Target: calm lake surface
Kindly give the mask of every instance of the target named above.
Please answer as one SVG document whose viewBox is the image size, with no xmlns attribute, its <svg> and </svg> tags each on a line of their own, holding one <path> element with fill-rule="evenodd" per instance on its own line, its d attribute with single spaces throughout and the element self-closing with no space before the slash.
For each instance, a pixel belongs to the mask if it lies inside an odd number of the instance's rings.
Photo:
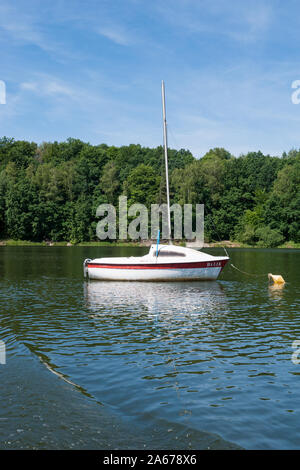
<svg viewBox="0 0 300 470">
<path fill-rule="evenodd" d="M 0 247 L 0 340 L 6 343 L 6 364 L 0 364 L 0 449 L 27 449 L 227 449 L 234 448 L 257 449 L 300 449 L 300 365 L 292 361 L 292 353 L 298 354 L 291 344 L 300 338 L 300 250 L 268 250 L 230 249 L 231 262 L 243 271 L 266 275 L 258 277 L 242 274 L 227 265 L 217 282 L 140 283 L 84 281 L 82 263 L 86 257 L 144 255 L 148 248 L 40 247 Z M 283 275 L 287 282 L 281 290 L 268 287 L 267 272 Z M 221 249 L 203 250 L 213 254 L 224 254 Z"/>
</svg>

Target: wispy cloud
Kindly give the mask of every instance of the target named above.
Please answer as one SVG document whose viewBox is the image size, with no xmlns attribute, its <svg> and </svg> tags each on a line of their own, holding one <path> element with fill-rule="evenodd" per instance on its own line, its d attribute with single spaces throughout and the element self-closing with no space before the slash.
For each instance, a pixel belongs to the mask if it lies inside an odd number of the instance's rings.
<svg viewBox="0 0 300 470">
<path fill-rule="evenodd" d="M 52 40 L 47 39 L 40 29 L 37 23 L 36 18 L 25 11 L 21 11 L 15 6 L 3 2 L 0 6 L 0 29 L 9 36 L 9 38 L 18 43 L 32 44 L 46 51 L 58 50 L 58 45 Z"/>
<path fill-rule="evenodd" d="M 150 2 L 143 0 L 86 0 L 83 5 L 82 0 L 54 0 L 47 2 L 40 0 L 0 0 L 1 79 L 7 83 L 7 104 L 0 108 L 1 133 L 26 138 L 30 135 L 33 140 L 57 139 L 70 135 L 95 142 L 106 140 L 113 145 L 123 145 L 133 142 L 148 146 L 160 145 L 162 140 L 161 119 L 160 81 L 163 77 L 167 86 L 167 104 L 170 145 L 188 148 L 199 157 L 211 147 L 224 146 L 234 153 L 260 148 L 266 152 L 279 152 L 297 144 L 300 113 L 300 106 L 293 105 L 290 98 L 292 81 L 300 79 L 300 64 L 297 46 L 299 6 L 295 0 L 291 1 L 294 8 L 287 9 L 279 0 L 154 0 Z"/>
<path fill-rule="evenodd" d="M 76 109 L 76 115 L 80 120 L 80 113 L 91 116 L 93 119 L 97 113 L 102 119 L 102 115 L 111 116 L 119 110 L 127 107 L 126 103 L 121 103 L 118 97 L 113 97 L 107 94 L 102 86 L 99 75 L 93 78 L 88 82 L 76 83 L 70 79 L 64 80 L 56 76 L 43 73 L 33 73 L 31 79 L 20 83 L 18 92 L 14 95 L 18 97 L 20 102 L 31 104 L 33 100 L 41 106 L 44 102 L 45 108 L 45 112 L 55 112 L 57 105 L 61 111 L 63 105 L 66 112 L 72 112 Z M 59 119 L 59 113 L 56 118 Z"/>
<path fill-rule="evenodd" d="M 66 9 L 60 11 L 62 16 L 58 16 L 59 21 L 55 22 L 55 7 L 58 4 L 54 4 L 52 8 L 44 3 L 40 3 L 39 0 L 32 0 L 32 3 L 28 3 L 28 8 L 23 6 L 21 1 L 13 4 L 5 0 L 1 0 L 0 9 L 0 38 L 8 43 L 12 47 L 34 46 L 41 50 L 57 62 L 64 62 L 68 60 L 76 59 L 80 58 L 80 54 L 77 49 L 72 47 L 72 40 L 70 43 L 58 35 L 53 33 L 53 24 L 60 25 L 69 21 Z"/>
<path fill-rule="evenodd" d="M 123 46 L 127 46 L 131 44 L 132 43 L 132 39 L 129 34 L 129 33 L 124 30 L 125 29 L 118 26 L 114 26 L 110 25 L 111 26 L 106 26 L 100 27 L 97 29 L 97 33 L 103 36 L 117 44 Z"/>
<path fill-rule="evenodd" d="M 196 2 L 192 0 L 173 0 L 172 3 L 168 2 L 155 1 L 155 6 L 166 22 L 180 28 L 178 31 L 183 31 L 193 34 L 207 34 L 219 36 L 226 36 L 238 41 L 251 42 L 259 39 L 261 35 L 268 31 L 272 21 L 273 13 L 269 2 L 265 0 L 253 0 L 251 3 L 238 0 L 229 1 L 227 0 L 217 0 L 213 2 L 209 0 L 200 0 Z"/>
<path fill-rule="evenodd" d="M 35 81 L 23 82 L 20 85 L 20 89 L 26 91 L 32 92 L 38 95 L 43 96 L 48 96 L 52 97 L 59 96 L 64 96 L 72 98 L 78 98 L 78 90 L 75 89 L 74 86 L 67 85 L 55 78 L 50 78 L 42 77 L 39 81 Z"/>
</svg>

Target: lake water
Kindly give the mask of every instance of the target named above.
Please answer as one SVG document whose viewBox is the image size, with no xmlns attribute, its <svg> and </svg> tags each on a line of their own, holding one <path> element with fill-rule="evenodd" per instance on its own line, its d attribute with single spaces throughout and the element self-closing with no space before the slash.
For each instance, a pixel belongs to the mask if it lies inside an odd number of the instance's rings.
<svg viewBox="0 0 300 470">
<path fill-rule="evenodd" d="M 0 247 L 0 340 L 6 344 L 6 364 L 0 364 L 0 448 L 29 449 L 215 449 L 296 449 L 300 447 L 300 368 L 293 342 L 300 339 L 300 250 L 269 250 L 229 249 L 232 263 L 245 272 L 266 275 L 258 277 L 242 274 L 227 265 L 217 282 L 138 283 L 86 281 L 83 277 L 82 261 L 88 257 L 144 255 L 148 248 L 68 247 Z M 269 288 L 267 272 L 282 274 L 287 282 L 282 289 Z M 204 250 L 214 254 L 224 254 L 221 249 Z"/>
</svg>

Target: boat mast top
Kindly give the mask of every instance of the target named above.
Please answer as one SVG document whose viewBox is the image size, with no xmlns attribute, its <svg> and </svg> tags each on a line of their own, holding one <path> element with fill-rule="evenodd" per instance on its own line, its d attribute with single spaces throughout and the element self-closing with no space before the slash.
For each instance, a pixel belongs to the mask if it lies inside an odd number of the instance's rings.
<svg viewBox="0 0 300 470">
<path fill-rule="evenodd" d="M 166 179 L 167 204 L 168 214 L 168 227 L 169 243 L 171 243 L 171 227 L 170 206 L 169 186 L 168 167 L 168 155 L 167 128 L 166 114 L 165 95 L 165 87 L 163 79 L 162 82 L 162 98 L 163 120 L 164 142 L 165 167 Z"/>
</svg>

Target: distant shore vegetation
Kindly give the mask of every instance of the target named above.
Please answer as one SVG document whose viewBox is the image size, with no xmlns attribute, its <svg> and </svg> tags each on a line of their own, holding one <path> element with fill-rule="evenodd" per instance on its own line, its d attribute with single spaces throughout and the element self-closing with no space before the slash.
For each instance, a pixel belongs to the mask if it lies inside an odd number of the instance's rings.
<svg viewBox="0 0 300 470">
<path fill-rule="evenodd" d="M 117 207 L 119 195 L 127 195 L 129 205 L 140 202 L 150 208 L 151 204 L 165 202 L 165 180 L 162 147 L 146 148 L 135 144 L 117 147 L 104 144 L 94 145 L 71 138 L 64 142 L 47 142 L 40 144 L 3 137 L 0 141 L 0 238 L 3 244 L 93 244 L 97 242 L 96 231 L 96 208 L 103 203 L 110 203 Z M 205 205 L 205 242 L 211 246 L 225 240 L 224 245 L 266 247 L 300 247 L 300 150 L 293 149 L 281 156 L 264 155 L 261 151 L 234 156 L 222 148 L 215 148 L 196 158 L 189 150 L 169 150 L 169 174 L 171 203 Z"/>
</svg>

